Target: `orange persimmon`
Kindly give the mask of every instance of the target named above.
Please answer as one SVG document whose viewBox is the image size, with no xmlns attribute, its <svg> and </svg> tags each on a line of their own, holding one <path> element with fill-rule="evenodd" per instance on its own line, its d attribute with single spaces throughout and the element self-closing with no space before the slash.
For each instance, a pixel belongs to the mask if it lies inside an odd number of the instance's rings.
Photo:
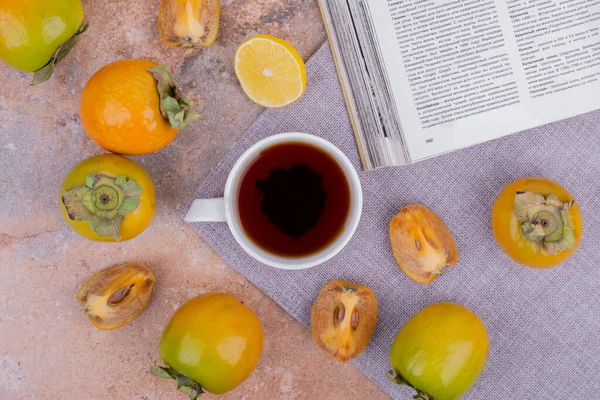
<svg viewBox="0 0 600 400">
<path fill-rule="evenodd" d="M 82 123 L 88 135 L 106 150 L 122 155 L 143 155 L 157 151 L 169 144 L 178 133 L 179 129 L 199 117 L 193 108 L 193 103 L 183 98 L 173 79 L 164 67 L 147 60 L 121 60 L 103 67 L 89 80 L 83 91 L 80 111 Z"/>
<path fill-rule="evenodd" d="M 574 253 L 580 242 L 583 230 L 583 225 L 580 210 L 572 195 L 560 184 L 552 180 L 540 177 L 525 177 L 506 185 L 496 200 L 492 210 L 492 228 L 497 243 L 506 254 L 517 263 L 536 268 L 550 268 L 562 263 Z"/>
</svg>

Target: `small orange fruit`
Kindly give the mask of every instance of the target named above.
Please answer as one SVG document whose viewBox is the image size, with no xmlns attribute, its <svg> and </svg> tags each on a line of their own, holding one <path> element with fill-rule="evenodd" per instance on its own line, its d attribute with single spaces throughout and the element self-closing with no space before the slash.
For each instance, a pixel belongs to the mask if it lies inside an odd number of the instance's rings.
<svg viewBox="0 0 600 400">
<path fill-rule="evenodd" d="M 367 287 L 344 281 L 330 281 L 321 291 L 311 310 L 311 328 L 313 339 L 325 353 L 341 362 L 346 362 L 360 355 L 369 343 L 375 329 L 378 312 L 378 307 L 376 297 L 372 290 Z"/>
<path fill-rule="evenodd" d="M 142 155 L 158 151 L 170 143 L 178 133 L 179 128 L 200 117 L 193 108 L 193 103 L 183 98 L 173 79 L 164 67 L 147 60 L 121 60 L 103 67 L 89 80 L 83 91 L 80 111 L 82 123 L 88 135 L 106 150 L 123 155 Z"/>
<path fill-rule="evenodd" d="M 562 263 L 574 253 L 579 245 L 582 236 L 583 226 L 579 205 L 568 191 L 557 182 L 541 177 L 525 177 L 506 185 L 498 197 L 492 209 L 492 227 L 495 238 L 498 244 L 507 255 L 516 262 L 533 268 L 550 268 Z"/>
<path fill-rule="evenodd" d="M 399 213 L 393 218 L 390 224 L 390 238 L 392 250 L 397 262 L 409 278 L 416 282 L 423 284 L 429 283 L 443 273 L 447 267 L 456 264 L 458 257 L 457 249 L 452 235 L 441 219 L 427 207 L 420 205 L 410 205 L 401 209 Z"/>
</svg>

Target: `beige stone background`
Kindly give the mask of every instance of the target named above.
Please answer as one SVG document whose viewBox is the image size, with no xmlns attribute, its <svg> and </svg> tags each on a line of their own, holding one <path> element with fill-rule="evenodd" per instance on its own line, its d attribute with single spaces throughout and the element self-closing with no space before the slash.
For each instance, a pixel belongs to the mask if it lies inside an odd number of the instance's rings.
<svg viewBox="0 0 600 400">
<path fill-rule="evenodd" d="M 315 0 L 222 0 L 221 34 L 215 46 L 198 52 L 167 48 L 160 42 L 156 25 L 159 0 L 83 0 L 90 29 L 59 68 L 51 81 L 37 87 L 29 87 L 30 76 L 0 65 L 0 399 L 185 399 L 186 395 L 175 392 L 174 383 L 151 376 L 147 371 L 158 358 L 158 339 L 171 314 L 190 297 L 209 291 L 223 291 L 235 294 L 255 310 L 265 327 L 266 341 L 261 362 L 251 378 L 222 399 L 385 399 L 383 393 L 351 365 L 340 365 L 320 353 L 308 331 L 228 265 L 181 220 L 178 212 L 208 173 L 263 110 L 247 99 L 237 84 L 232 63 L 235 48 L 246 38 L 258 33 L 270 33 L 290 41 L 307 60 L 326 38 Z M 92 74 L 105 64 L 124 58 L 148 58 L 167 65 L 185 91 L 201 105 L 202 119 L 184 130 L 169 147 L 156 154 L 135 158 L 154 179 L 157 191 L 157 213 L 151 226 L 142 236 L 122 244 L 92 243 L 75 235 L 62 221 L 58 201 L 59 184 L 70 169 L 83 159 L 104 152 L 83 132 L 78 112 L 81 90 Z M 75 299 L 79 287 L 96 271 L 124 261 L 142 262 L 154 272 L 158 284 L 148 308 L 131 324 L 113 332 L 96 331 Z"/>
</svg>

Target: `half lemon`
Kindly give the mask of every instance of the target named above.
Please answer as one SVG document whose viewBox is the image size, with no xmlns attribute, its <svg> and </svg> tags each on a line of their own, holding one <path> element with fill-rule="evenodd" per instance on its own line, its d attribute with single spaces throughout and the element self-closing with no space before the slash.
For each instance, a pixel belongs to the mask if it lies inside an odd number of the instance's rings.
<svg viewBox="0 0 600 400">
<path fill-rule="evenodd" d="M 250 99 L 259 105 L 270 108 L 277 108 L 289 105 L 301 98 L 306 88 L 306 70 L 303 60 L 293 46 L 281 39 L 267 35 L 257 35 L 243 42 L 235 52 L 235 72 L 243 90 Z"/>
</svg>

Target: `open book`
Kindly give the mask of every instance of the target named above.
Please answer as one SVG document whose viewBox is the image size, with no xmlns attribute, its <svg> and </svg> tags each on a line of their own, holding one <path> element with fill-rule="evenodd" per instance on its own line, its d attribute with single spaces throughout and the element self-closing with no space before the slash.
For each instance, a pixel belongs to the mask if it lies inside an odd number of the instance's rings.
<svg viewBox="0 0 600 400">
<path fill-rule="evenodd" d="M 509 134 L 600 108 L 600 0 L 319 0 L 365 169 L 404 165 Z"/>
</svg>

